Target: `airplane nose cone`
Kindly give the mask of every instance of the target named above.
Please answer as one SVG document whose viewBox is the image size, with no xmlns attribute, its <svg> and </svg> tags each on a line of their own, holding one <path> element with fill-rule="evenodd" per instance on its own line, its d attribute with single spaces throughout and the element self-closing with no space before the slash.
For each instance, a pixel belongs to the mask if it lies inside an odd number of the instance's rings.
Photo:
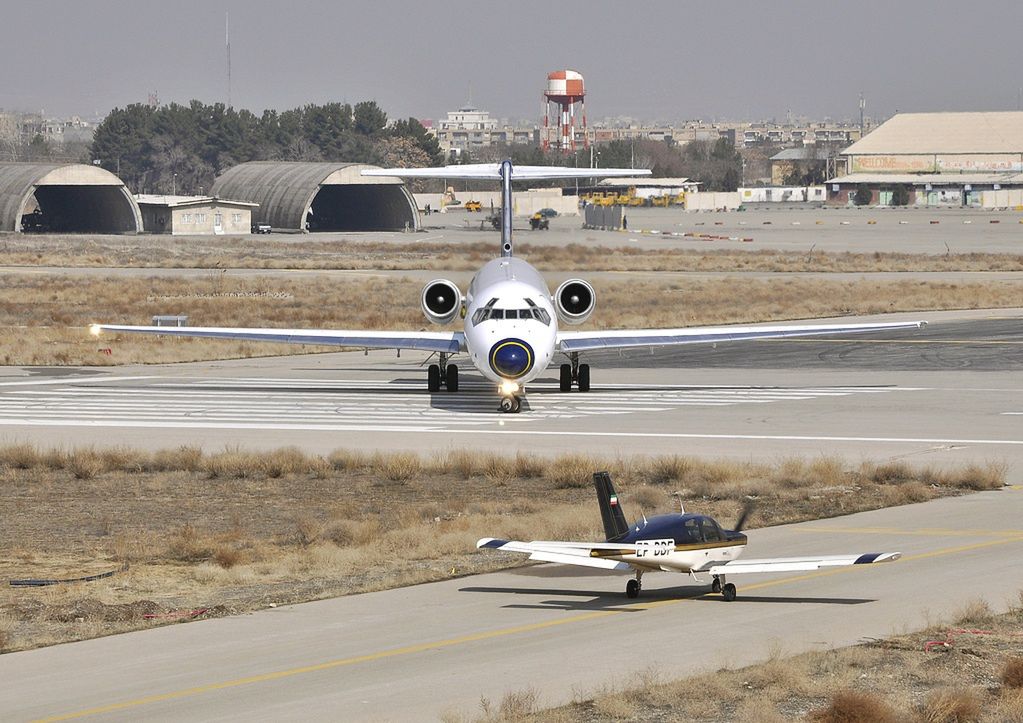
<svg viewBox="0 0 1023 723">
<path fill-rule="evenodd" d="M 529 344 L 521 340 L 515 339 L 507 339 L 497 343 L 492 347 L 490 355 L 490 365 L 495 372 L 506 379 L 516 379 L 524 375 L 533 367 L 534 359 L 534 353 Z"/>
</svg>

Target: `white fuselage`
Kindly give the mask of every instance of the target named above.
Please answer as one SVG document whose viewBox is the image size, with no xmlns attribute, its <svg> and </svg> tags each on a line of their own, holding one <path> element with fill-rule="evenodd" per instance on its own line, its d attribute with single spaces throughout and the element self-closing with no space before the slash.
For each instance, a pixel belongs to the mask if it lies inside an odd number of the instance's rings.
<svg viewBox="0 0 1023 723">
<path fill-rule="evenodd" d="M 686 545 L 676 547 L 674 540 L 651 540 L 641 544 L 649 549 L 641 549 L 636 552 L 612 558 L 641 567 L 655 568 L 671 572 L 698 572 L 716 565 L 725 564 L 733 561 L 741 556 L 745 548 L 745 544 L 724 544 L 712 546 Z"/>
<path fill-rule="evenodd" d="M 465 295 L 464 333 L 467 352 L 474 366 L 488 379 L 497 383 L 514 382 L 521 388 L 541 374 L 547 367 L 554 356 L 558 331 L 558 320 L 549 289 L 540 273 L 526 261 L 513 257 L 501 257 L 488 262 L 474 277 Z"/>
</svg>

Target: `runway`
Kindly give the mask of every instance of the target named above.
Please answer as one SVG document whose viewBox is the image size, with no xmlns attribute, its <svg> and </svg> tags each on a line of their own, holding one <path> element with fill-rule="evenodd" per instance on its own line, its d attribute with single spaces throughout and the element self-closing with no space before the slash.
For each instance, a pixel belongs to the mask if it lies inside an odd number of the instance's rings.
<svg viewBox="0 0 1023 723">
<path fill-rule="evenodd" d="M 1004 490 L 750 532 L 750 556 L 899 550 L 905 558 L 894 563 L 779 576 L 747 576 L 738 581 L 739 600 L 728 604 L 685 575 L 647 574 L 641 599 L 631 602 L 622 594 L 626 576 L 548 565 L 267 610 L 250 615 L 197 622 L 0 656 L 0 707 L 6 720 L 316 720 L 427 720 L 455 714 L 479 714 L 481 697 L 497 706 L 506 693 L 534 689 L 542 706 L 556 705 L 610 686 L 634 686 L 646 675 L 669 679 L 751 663 L 778 652 L 785 654 L 851 644 L 933 624 L 981 595 L 999 611 L 1018 599 L 1023 573 L 1017 562 L 1023 543 L 1023 490 Z"/>
<path fill-rule="evenodd" d="M 499 414 L 493 388 L 465 367 L 459 394 L 425 392 L 424 355 L 341 353 L 146 367 L 102 368 L 8 368 L 0 378 L 0 442 L 32 441 L 42 445 L 121 444 L 158 448 L 190 444 L 214 450 L 229 446 L 265 449 L 293 445 L 321 454 L 340 447 L 431 452 L 460 447 L 548 454 L 570 451 L 622 455 L 664 453 L 742 458 L 829 454 L 858 459 L 917 457 L 937 465 L 1003 461 L 1014 475 L 1023 471 L 1023 442 L 1020 373 L 1023 369 L 1023 326 L 1020 312 L 931 312 L 925 330 L 884 334 L 684 347 L 643 353 L 590 355 L 594 381 L 591 393 L 559 393 L 553 371 L 529 387 L 522 415 Z"/>
</svg>

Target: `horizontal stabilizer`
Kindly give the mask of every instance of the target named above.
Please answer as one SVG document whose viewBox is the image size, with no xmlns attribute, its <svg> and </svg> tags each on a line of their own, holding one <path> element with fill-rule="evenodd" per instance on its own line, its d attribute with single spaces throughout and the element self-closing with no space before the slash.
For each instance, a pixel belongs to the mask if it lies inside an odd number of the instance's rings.
<svg viewBox="0 0 1023 723">
<path fill-rule="evenodd" d="M 483 179 L 500 180 L 502 164 L 496 163 L 487 163 L 425 168 L 409 168 L 367 169 L 360 172 L 365 176 L 390 176 L 408 178 L 434 178 L 464 180 Z M 578 168 L 554 166 L 513 166 L 511 177 L 513 181 L 644 176 L 650 176 L 652 172 L 648 169 L 599 168 Z"/>
</svg>

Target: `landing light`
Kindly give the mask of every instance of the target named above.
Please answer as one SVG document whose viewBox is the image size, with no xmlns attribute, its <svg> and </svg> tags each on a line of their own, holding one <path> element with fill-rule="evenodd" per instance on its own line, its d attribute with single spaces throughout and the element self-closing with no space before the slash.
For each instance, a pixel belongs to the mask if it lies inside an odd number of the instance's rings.
<svg viewBox="0 0 1023 723">
<path fill-rule="evenodd" d="M 98 337 L 101 333 L 101 328 L 99 324 L 90 324 L 89 330 L 91 335 Z"/>
<path fill-rule="evenodd" d="M 509 396 L 513 395 L 519 391 L 519 385 L 515 382 L 505 380 L 500 385 L 500 391 L 503 396 Z"/>
</svg>

